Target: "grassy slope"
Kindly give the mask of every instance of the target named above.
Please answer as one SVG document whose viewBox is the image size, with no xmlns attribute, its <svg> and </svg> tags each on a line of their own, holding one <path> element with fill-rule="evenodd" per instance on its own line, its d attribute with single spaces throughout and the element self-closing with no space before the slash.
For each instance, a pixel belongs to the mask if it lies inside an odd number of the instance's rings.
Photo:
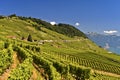
<svg viewBox="0 0 120 80">
<path fill-rule="evenodd" d="M 27 38 L 28 34 L 31 34 L 34 40 L 35 39 L 39 40 L 42 39 L 48 39 L 46 40 L 53 39 L 72 39 L 61 34 L 59 34 L 56 32 L 51 31 L 45 28 L 41 28 L 42 31 L 35 29 L 37 28 L 32 27 L 32 24 L 22 20 L 16 19 L 14 18 L 10 19 L 4 18 L 6 19 L 0 19 L 0 29 L 1 27 L 0 31 L 0 35 L 3 36 L 7 36 L 5 37 L 10 36 L 15 36 L 20 39 L 20 38 L 24 37 Z"/>
<path fill-rule="evenodd" d="M 11 36 L 15 36 L 19 39 L 24 36 L 26 39 L 28 35 L 28 34 L 32 34 L 33 39 L 42 40 L 40 39 L 49 40 L 57 40 L 56 42 L 50 43 L 46 43 L 42 45 L 41 44 L 41 48 L 42 52 L 47 52 L 45 53 L 51 54 L 51 53 L 55 55 L 57 53 L 59 53 L 63 55 L 69 55 L 73 57 L 78 57 L 76 58 L 84 59 L 89 61 L 102 63 L 105 64 L 109 64 L 113 66 L 119 66 L 119 63 L 117 62 L 120 62 L 120 56 L 118 55 L 113 54 L 109 54 L 108 51 L 104 50 L 105 49 L 100 48 L 95 44 L 89 40 L 88 39 L 80 38 L 79 37 L 78 42 L 75 38 L 71 38 L 64 35 L 50 30 L 43 27 L 42 26 L 41 31 L 36 29 L 37 28 L 32 27 L 33 22 L 35 25 L 36 23 L 31 21 L 29 24 L 28 22 L 21 20 L 13 18 L 11 19 L 4 18 L 6 19 L 0 19 L 0 36 L 5 36 L 3 37 Z M 70 42 L 58 41 L 60 40 L 71 40 Z M 83 66 L 90 67 L 92 66 L 85 65 Z M 72 41 L 72 40 L 76 40 L 77 41 Z"/>
</svg>

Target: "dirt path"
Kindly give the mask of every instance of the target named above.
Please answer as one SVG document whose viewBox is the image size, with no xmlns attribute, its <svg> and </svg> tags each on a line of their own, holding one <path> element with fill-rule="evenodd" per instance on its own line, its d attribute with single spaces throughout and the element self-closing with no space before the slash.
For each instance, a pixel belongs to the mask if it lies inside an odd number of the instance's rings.
<svg viewBox="0 0 120 80">
<path fill-rule="evenodd" d="M 17 54 L 15 52 L 13 55 L 13 62 L 9 68 L 10 69 L 6 69 L 6 71 L 0 76 L 0 80 L 7 80 L 10 74 L 11 70 L 12 70 L 17 67 L 18 63 L 19 65 L 19 59 L 18 61 Z"/>
<path fill-rule="evenodd" d="M 44 69 L 43 68 L 39 68 L 35 63 L 33 63 L 34 69 L 35 67 L 36 72 L 38 72 L 39 77 L 40 75 L 40 80 L 49 80 L 47 75 L 44 73 Z"/>
<path fill-rule="evenodd" d="M 96 72 L 96 73 L 105 75 L 115 77 L 120 77 L 120 75 L 113 73 L 102 71 L 96 70 L 92 70 L 92 72 Z"/>
<path fill-rule="evenodd" d="M 36 69 L 33 69 L 33 73 L 30 79 L 28 80 L 37 80 L 37 74 Z"/>
</svg>

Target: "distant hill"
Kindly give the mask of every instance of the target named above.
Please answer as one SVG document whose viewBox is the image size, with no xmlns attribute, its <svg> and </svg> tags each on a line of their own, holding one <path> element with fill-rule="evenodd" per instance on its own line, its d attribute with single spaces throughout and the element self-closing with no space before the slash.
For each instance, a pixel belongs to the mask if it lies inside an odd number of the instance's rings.
<svg viewBox="0 0 120 80">
<path fill-rule="evenodd" d="M 89 37 L 87 38 L 89 38 L 97 44 L 102 47 L 105 48 L 106 44 L 110 45 L 109 46 L 108 50 L 109 50 L 115 53 L 120 54 L 120 49 L 119 51 L 120 47 L 120 36 L 114 35 L 110 35 L 100 34 L 94 33 L 85 34 Z"/>
<path fill-rule="evenodd" d="M 57 32 L 61 34 L 63 34 L 69 37 L 74 37 L 75 36 L 87 38 L 85 34 L 73 26 L 68 24 L 61 23 L 53 25 L 52 25 L 48 22 L 44 21 L 40 19 L 28 17 L 17 16 L 20 18 L 18 19 L 24 20 L 28 20 L 28 19 L 38 24 L 39 25 L 34 25 L 34 24 L 32 25 L 38 27 L 39 30 L 39 27 L 44 27 L 53 31 Z M 37 26 L 40 25 L 42 26 Z"/>
</svg>

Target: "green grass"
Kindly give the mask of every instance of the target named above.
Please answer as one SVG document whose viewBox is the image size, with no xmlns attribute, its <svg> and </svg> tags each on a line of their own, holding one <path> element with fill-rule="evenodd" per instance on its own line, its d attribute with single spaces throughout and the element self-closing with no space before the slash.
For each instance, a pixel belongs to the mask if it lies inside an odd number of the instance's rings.
<svg viewBox="0 0 120 80">
<path fill-rule="evenodd" d="M 35 22 L 30 23 L 26 22 L 27 21 L 12 18 L 10 19 L 4 18 L 6 19 L 0 19 L 0 29 L 1 27 L 0 32 L 1 34 L 0 35 L 3 36 L 9 37 L 10 36 L 15 36 L 17 38 L 21 39 L 23 37 L 27 38 L 29 34 L 31 34 L 34 40 L 35 38 L 35 40 L 38 39 L 36 40 L 45 39 L 49 40 L 52 39 L 72 39 L 56 32 L 52 31 L 49 30 L 45 28 L 41 28 L 41 31 L 36 29 L 35 27 L 32 27 L 32 24 Z"/>
<path fill-rule="evenodd" d="M 90 80 L 120 80 L 120 77 L 114 77 L 105 75 L 99 74 L 94 73 L 96 74 L 92 75 Z"/>
</svg>

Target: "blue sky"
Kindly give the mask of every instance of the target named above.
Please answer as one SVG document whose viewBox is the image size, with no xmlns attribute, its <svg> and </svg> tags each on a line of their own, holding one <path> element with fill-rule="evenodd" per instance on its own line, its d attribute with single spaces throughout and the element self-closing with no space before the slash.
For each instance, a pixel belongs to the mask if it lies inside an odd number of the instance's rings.
<svg viewBox="0 0 120 80">
<path fill-rule="evenodd" d="M 54 21 L 58 23 L 65 23 L 75 25 L 76 22 L 81 24 L 80 25 L 75 27 L 79 28 L 81 31 L 86 32 L 97 32 L 101 33 L 106 32 L 111 34 L 113 30 L 114 33 L 120 34 L 120 0 L 1 0 L 0 3 L 0 14 L 3 15 L 9 15 L 14 13 L 21 16 L 30 16 L 38 18 L 45 20 L 49 22 Z"/>
</svg>

